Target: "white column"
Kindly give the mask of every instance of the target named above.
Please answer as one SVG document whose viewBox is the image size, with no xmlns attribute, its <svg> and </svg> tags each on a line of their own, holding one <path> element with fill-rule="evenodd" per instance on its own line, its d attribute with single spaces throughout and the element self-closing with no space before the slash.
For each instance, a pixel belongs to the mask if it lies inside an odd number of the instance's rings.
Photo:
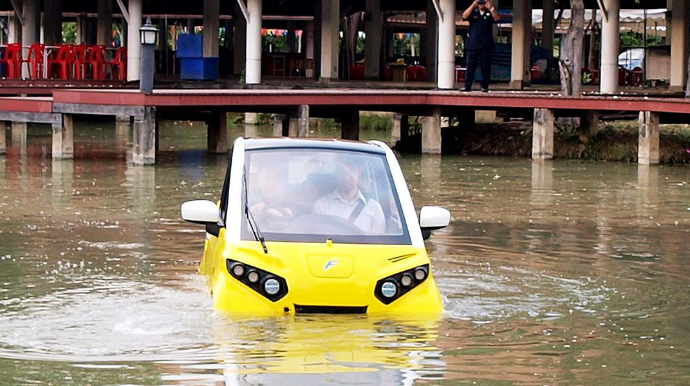
<svg viewBox="0 0 690 386">
<path fill-rule="evenodd" d="M 511 74 L 510 89 L 522 89 L 529 81 L 530 41 L 531 43 L 531 7 L 530 0 L 514 0 L 513 5 L 512 51 L 511 60 Z"/>
<path fill-rule="evenodd" d="M 382 39 L 382 34 L 383 24 L 381 10 L 381 0 L 366 0 L 366 8 L 365 31 L 366 35 L 365 46 L 365 78 L 372 79 L 380 79 Z"/>
<path fill-rule="evenodd" d="M 16 16 L 9 17 L 8 36 L 8 44 L 17 43 L 21 42 L 21 33 L 22 29 L 21 24 Z"/>
<path fill-rule="evenodd" d="M 608 13 L 608 17 L 602 17 L 601 41 L 601 61 L 600 84 L 600 92 L 604 94 L 614 94 L 618 92 L 618 64 L 619 42 L 619 16 L 620 0 L 603 0 L 604 5 Z"/>
<path fill-rule="evenodd" d="M 321 29 L 321 59 L 320 78 L 325 81 L 338 79 L 338 57 L 339 27 L 339 8 L 340 0 L 322 0 Z"/>
<path fill-rule="evenodd" d="M 440 7 L 443 18 L 439 20 L 438 33 L 438 58 L 437 87 L 441 89 L 450 89 L 454 88 L 455 72 L 455 33 L 456 27 L 455 22 L 456 4 L 455 0 L 439 0 Z M 440 140 L 438 152 L 440 153 Z"/>
<path fill-rule="evenodd" d="M 26 46 L 29 46 L 34 43 L 38 43 L 40 28 L 40 6 L 37 0 L 24 0 L 22 10 L 23 11 L 24 23 L 22 26 L 22 36 L 21 43 Z"/>
<path fill-rule="evenodd" d="M 109 47 L 112 39 L 112 25 L 113 3 L 111 0 L 98 0 L 97 27 L 97 44 Z"/>
<path fill-rule="evenodd" d="M 127 32 L 127 81 L 138 81 L 140 78 L 140 69 L 141 51 L 140 34 L 139 30 L 142 25 L 142 0 L 129 0 L 128 10 L 130 17 Z"/>
<path fill-rule="evenodd" d="M 659 113 L 647 111 L 641 111 L 639 115 L 639 128 L 638 151 L 638 163 L 644 165 L 655 165 L 659 163 L 660 154 L 659 143 Z"/>
<path fill-rule="evenodd" d="M 550 53 L 553 52 L 554 32 L 554 0 L 543 0 L 542 33 L 542 47 L 550 51 Z"/>
<path fill-rule="evenodd" d="M 261 84 L 261 53 L 262 49 L 261 38 L 262 14 L 262 0 L 247 0 L 247 8 L 249 15 L 249 20 L 247 21 L 246 38 L 246 63 L 245 76 L 246 84 Z"/>
<path fill-rule="evenodd" d="M 553 110 L 545 109 L 534 109 L 533 130 L 532 159 L 538 160 L 553 159 L 554 143 L 554 129 L 555 119 Z"/>
<path fill-rule="evenodd" d="M 219 0 L 203 0 L 203 27 L 204 25 L 203 34 L 203 56 L 214 58 L 218 57 L 219 43 L 220 9 Z"/>
<path fill-rule="evenodd" d="M 670 85 L 669 89 L 672 91 L 681 91 L 685 89 L 686 80 L 688 49 L 688 4 L 686 0 L 673 0 L 671 6 L 671 14 L 672 22 L 670 28 L 672 40 L 671 41 L 671 62 Z"/>
</svg>

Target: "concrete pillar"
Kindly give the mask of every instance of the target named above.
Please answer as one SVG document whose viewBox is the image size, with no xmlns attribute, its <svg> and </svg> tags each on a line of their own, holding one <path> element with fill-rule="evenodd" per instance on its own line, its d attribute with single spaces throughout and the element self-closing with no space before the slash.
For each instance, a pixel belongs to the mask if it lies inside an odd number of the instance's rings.
<svg viewBox="0 0 690 386">
<path fill-rule="evenodd" d="M 47 45 L 56 45 L 62 43 L 62 6 L 63 0 L 45 0 L 44 5 L 44 24 L 43 22 L 44 30 L 44 43 Z"/>
<path fill-rule="evenodd" d="M 543 6 L 542 39 L 541 43 L 543 48 L 547 49 L 551 54 L 553 51 L 555 25 L 554 6 L 554 0 L 543 0 Z"/>
<path fill-rule="evenodd" d="M 224 154 L 228 152 L 227 133 L 227 113 L 224 111 L 220 112 L 212 112 L 207 124 L 207 149 L 209 153 L 220 154 Z"/>
<path fill-rule="evenodd" d="M 289 135 L 289 116 L 286 114 L 274 114 L 273 128 L 272 137 L 280 137 Z"/>
<path fill-rule="evenodd" d="M 73 117 L 68 114 L 62 114 L 61 122 L 52 124 L 52 159 L 73 158 L 74 146 Z"/>
<path fill-rule="evenodd" d="M 3 121 L 0 121 L 0 155 L 2 155 L 6 154 L 6 146 L 7 148 L 6 141 L 6 132 L 7 122 Z"/>
<path fill-rule="evenodd" d="M 244 121 L 245 125 L 258 125 L 259 123 L 259 115 L 256 113 L 250 112 L 246 112 L 245 115 Z"/>
<path fill-rule="evenodd" d="M 620 0 L 603 0 L 604 5 L 608 13 L 608 17 L 602 17 L 601 40 L 601 51 L 600 92 L 603 94 L 614 94 L 618 92 L 618 64 L 619 42 L 619 18 Z"/>
<path fill-rule="evenodd" d="M 131 117 L 128 115 L 121 115 L 116 117 L 115 129 L 116 147 L 118 152 L 126 151 L 130 141 Z"/>
<path fill-rule="evenodd" d="M 22 37 L 21 41 L 23 45 L 28 46 L 39 41 L 40 31 L 40 4 L 39 0 L 23 0 L 23 5 L 22 9 L 24 21 L 22 28 Z"/>
<path fill-rule="evenodd" d="M 512 89 L 521 89 L 529 84 L 530 76 L 530 65 L 531 27 L 531 5 L 530 0 L 514 0 L 513 5 L 512 50 L 511 61 L 511 79 L 509 87 Z"/>
<path fill-rule="evenodd" d="M 432 0 L 427 0 L 426 13 L 426 28 L 423 32 L 422 36 L 424 41 L 420 42 L 424 51 L 425 60 L 428 76 L 428 81 L 433 82 L 437 81 L 437 59 L 438 52 L 437 48 L 438 36 L 438 18 Z"/>
<path fill-rule="evenodd" d="M 320 80 L 326 82 L 338 79 L 339 33 L 339 16 L 340 0 L 322 0 L 321 17 L 321 55 Z"/>
<path fill-rule="evenodd" d="M 538 160 L 553 159 L 554 139 L 554 129 L 555 117 L 552 109 L 538 109 L 534 109 L 533 130 L 532 159 Z"/>
<path fill-rule="evenodd" d="M 219 45 L 220 11 L 220 7 L 219 0 L 203 0 L 203 27 L 204 25 L 203 34 L 203 56 L 215 58 L 218 57 Z"/>
<path fill-rule="evenodd" d="M 247 32 L 247 24 L 238 4 L 236 2 L 235 7 L 235 12 L 233 16 L 234 30 L 233 39 L 233 74 L 237 76 L 241 75 L 245 69 L 246 63 Z"/>
<path fill-rule="evenodd" d="M 145 112 L 144 117 L 139 118 L 135 118 L 133 126 L 133 140 L 132 163 L 135 165 L 150 165 L 155 164 L 156 156 L 156 129 L 155 121 L 156 111 L 155 107 L 145 107 Z"/>
<path fill-rule="evenodd" d="M 383 23 L 381 9 L 381 0 L 366 0 L 365 33 L 366 31 L 365 50 L 365 78 L 370 79 L 380 79 L 380 74 L 382 51 L 382 35 Z"/>
<path fill-rule="evenodd" d="M 687 71 L 688 45 L 688 4 L 687 0 L 673 0 L 671 6 L 671 16 L 672 20 L 670 28 L 672 38 L 671 45 L 671 69 L 669 91 L 681 91 L 685 90 Z"/>
<path fill-rule="evenodd" d="M 113 4 L 112 0 L 98 0 L 97 27 L 97 37 L 96 41 L 98 45 L 105 45 L 106 47 L 110 47 L 112 39 L 112 24 Z"/>
<path fill-rule="evenodd" d="M 455 81 L 455 35 L 456 27 L 455 23 L 456 5 L 455 0 L 439 0 L 440 6 L 443 17 L 443 20 L 439 20 L 438 33 L 438 58 L 437 87 L 440 89 L 453 89 Z M 439 153 L 440 151 L 440 140 L 439 142 Z"/>
<path fill-rule="evenodd" d="M 391 141 L 391 145 L 394 146 L 401 138 L 401 120 L 403 116 L 403 115 L 398 113 L 394 113 L 392 117 Z"/>
<path fill-rule="evenodd" d="M 431 116 L 422 117 L 422 154 L 441 154 L 441 111 L 440 107 L 435 107 Z"/>
<path fill-rule="evenodd" d="M 299 105 L 289 119 L 289 124 L 288 135 L 291 137 L 309 137 L 309 105 Z"/>
<path fill-rule="evenodd" d="M 341 138 L 345 139 L 358 141 L 360 132 L 359 121 L 359 113 L 358 109 L 353 111 L 350 111 L 344 114 L 341 119 Z"/>
<path fill-rule="evenodd" d="M 141 51 L 140 34 L 139 30 L 142 25 L 142 0 L 129 0 L 128 10 L 130 17 L 127 29 L 127 81 L 138 81 L 140 78 L 140 69 Z"/>
<path fill-rule="evenodd" d="M 262 0 L 248 0 L 247 7 L 249 15 L 249 19 L 247 23 L 246 42 L 246 65 L 245 76 L 246 84 L 261 84 L 261 56 L 262 48 L 261 37 L 262 15 Z"/>
<path fill-rule="evenodd" d="M 26 150 L 27 140 L 27 122 L 15 122 L 17 121 L 11 123 L 11 141 L 13 146 L 18 145 L 21 149 Z"/>
<path fill-rule="evenodd" d="M 638 153 L 638 163 L 644 165 L 655 165 L 659 163 L 659 113 L 647 111 L 641 111 L 639 115 L 639 130 Z"/>
</svg>

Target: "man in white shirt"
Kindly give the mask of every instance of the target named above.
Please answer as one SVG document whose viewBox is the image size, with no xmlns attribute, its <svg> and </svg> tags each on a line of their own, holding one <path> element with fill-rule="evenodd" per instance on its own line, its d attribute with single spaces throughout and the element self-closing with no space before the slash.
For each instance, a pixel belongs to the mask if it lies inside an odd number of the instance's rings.
<svg viewBox="0 0 690 386">
<path fill-rule="evenodd" d="M 346 157 L 338 165 L 336 172 L 337 185 L 334 191 L 318 199 L 313 206 L 313 214 L 337 216 L 347 220 L 365 233 L 382 234 L 386 233 L 386 220 L 380 203 L 373 199 L 366 199 L 359 188 L 359 182 L 364 168 L 352 157 Z"/>
</svg>

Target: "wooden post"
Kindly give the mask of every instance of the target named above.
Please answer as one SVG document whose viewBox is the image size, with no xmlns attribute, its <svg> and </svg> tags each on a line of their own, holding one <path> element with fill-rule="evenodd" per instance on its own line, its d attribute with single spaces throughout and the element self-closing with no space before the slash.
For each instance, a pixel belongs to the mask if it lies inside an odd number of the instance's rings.
<svg viewBox="0 0 690 386">
<path fill-rule="evenodd" d="M 133 129 L 133 146 L 132 163 L 135 165 L 151 165 L 155 164 L 156 156 L 156 130 L 155 119 L 156 111 L 155 107 L 145 107 L 145 112 L 144 117 L 139 118 L 135 118 Z"/>
<path fill-rule="evenodd" d="M 532 159 L 536 160 L 553 159 L 554 139 L 554 129 L 555 117 L 553 111 L 549 109 L 538 109 L 534 109 L 533 130 Z"/>
<path fill-rule="evenodd" d="M 638 163 L 644 165 L 655 165 L 659 163 L 659 112 L 642 111 L 639 115 L 639 130 L 638 153 Z"/>
<path fill-rule="evenodd" d="M 74 141 L 73 140 L 73 117 L 68 114 L 62 114 L 61 122 L 52 124 L 52 159 L 73 158 Z"/>
<path fill-rule="evenodd" d="M 435 107 L 431 116 L 422 117 L 422 154 L 441 154 L 441 111 L 440 107 Z"/>
<path fill-rule="evenodd" d="M 355 140 L 359 140 L 360 129 L 359 124 L 359 110 L 354 110 L 356 111 L 351 111 L 343 115 L 343 117 L 341 120 L 341 138 L 344 139 Z"/>
<path fill-rule="evenodd" d="M 207 152 L 215 154 L 224 154 L 228 152 L 227 133 L 227 114 L 224 110 L 219 112 L 212 112 L 207 122 Z"/>
</svg>

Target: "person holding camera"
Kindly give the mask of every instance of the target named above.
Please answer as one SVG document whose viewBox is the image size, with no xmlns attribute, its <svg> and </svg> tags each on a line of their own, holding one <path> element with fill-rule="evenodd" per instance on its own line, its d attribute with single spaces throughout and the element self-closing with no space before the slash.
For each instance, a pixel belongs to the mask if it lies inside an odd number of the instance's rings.
<svg viewBox="0 0 690 386">
<path fill-rule="evenodd" d="M 491 72 L 491 56 L 494 48 L 493 33 L 493 24 L 500 20 L 500 15 L 488 0 L 474 0 L 470 6 L 463 12 L 462 16 L 464 21 L 469 21 L 469 31 L 465 46 L 467 72 L 465 85 L 460 91 L 470 91 L 474 82 L 475 74 L 478 62 L 480 67 L 482 76 L 481 85 L 482 92 L 488 92 Z"/>
</svg>

